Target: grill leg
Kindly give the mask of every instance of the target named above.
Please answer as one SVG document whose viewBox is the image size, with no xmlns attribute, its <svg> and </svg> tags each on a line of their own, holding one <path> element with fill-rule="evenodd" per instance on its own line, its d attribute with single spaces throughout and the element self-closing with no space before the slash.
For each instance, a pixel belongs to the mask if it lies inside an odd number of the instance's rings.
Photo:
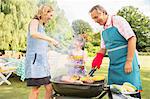
<svg viewBox="0 0 150 99">
<path fill-rule="evenodd" d="M 110 88 L 111 87 L 107 86 L 104 88 L 104 92 L 98 97 L 98 99 L 102 99 L 107 93 L 108 95 L 108 99 L 113 99 L 112 94 L 110 90 Z"/>
<path fill-rule="evenodd" d="M 98 99 L 102 99 L 107 93 L 106 91 L 102 93 L 98 98 Z"/>
<path fill-rule="evenodd" d="M 108 93 L 108 97 L 109 99 L 113 99 L 112 94 L 109 88 Z"/>
<path fill-rule="evenodd" d="M 106 91 L 101 94 L 98 98 L 98 99 L 102 99 L 106 94 L 108 94 L 108 98 L 111 99 L 113 99 L 111 91 L 109 90 L 110 91 Z"/>
</svg>

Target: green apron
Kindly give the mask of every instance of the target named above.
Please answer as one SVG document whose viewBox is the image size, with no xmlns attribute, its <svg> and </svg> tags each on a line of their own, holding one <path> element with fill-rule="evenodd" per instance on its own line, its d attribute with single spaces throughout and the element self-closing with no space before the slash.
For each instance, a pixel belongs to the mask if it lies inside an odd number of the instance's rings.
<svg viewBox="0 0 150 99">
<path fill-rule="evenodd" d="M 102 36 L 105 43 L 106 48 L 108 52 L 108 54 L 110 61 L 109 66 L 108 79 L 108 83 L 109 85 L 114 84 L 122 85 L 124 82 L 128 82 L 134 85 L 139 90 L 143 89 L 142 88 L 141 86 L 140 73 L 138 65 L 138 63 L 137 58 L 135 53 L 134 56 L 132 63 L 132 72 L 128 74 L 125 73 L 124 68 L 126 60 L 127 54 L 127 47 L 128 41 L 121 35 L 116 27 L 113 26 L 107 29 L 102 32 Z"/>
</svg>

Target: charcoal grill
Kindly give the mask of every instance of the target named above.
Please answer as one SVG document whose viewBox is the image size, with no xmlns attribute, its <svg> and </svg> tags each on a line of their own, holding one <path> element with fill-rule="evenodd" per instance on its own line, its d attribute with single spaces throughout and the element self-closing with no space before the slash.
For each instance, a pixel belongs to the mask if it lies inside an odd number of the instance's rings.
<svg viewBox="0 0 150 99">
<path fill-rule="evenodd" d="M 51 81 L 52 83 L 53 88 L 55 92 L 56 93 L 52 96 L 57 97 L 59 97 L 55 99 L 67 99 L 68 96 L 69 97 L 73 97 L 69 99 L 90 99 L 94 97 L 98 97 L 99 95 L 99 98 L 97 99 L 100 99 L 108 93 L 109 99 L 113 99 L 112 98 L 111 92 L 108 87 L 106 91 L 104 85 L 105 85 L 105 81 L 104 80 L 98 81 L 94 83 L 90 84 L 85 83 L 81 84 L 77 83 L 69 83 L 63 82 L 59 79 L 63 76 L 60 76 L 55 78 Z M 65 97 L 66 97 L 66 98 L 62 98 Z"/>
</svg>

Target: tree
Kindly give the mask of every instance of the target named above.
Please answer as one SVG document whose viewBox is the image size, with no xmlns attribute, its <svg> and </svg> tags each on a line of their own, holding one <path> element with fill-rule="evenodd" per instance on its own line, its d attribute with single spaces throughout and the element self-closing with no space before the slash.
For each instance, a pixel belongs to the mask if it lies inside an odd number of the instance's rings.
<svg viewBox="0 0 150 99">
<path fill-rule="evenodd" d="M 68 21 L 66 17 L 65 16 L 64 11 L 58 7 L 57 2 L 54 0 L 49 1 L 51 0 L 45 0 L 46 4 L 48 3 L 49 4 L 53 7 L 55 14 L 53 17 L 53 18 L 49 23 L 46 28 L 46 30 L 49 36 L 53 37 L 54 38 L 61 43 L 58 44 L 60 45 L 62 50 L 67 50 L 67 48 L 69 45 L 73 36 L 72 35 L 72 30 L 71 26 L 70 26 Z"/>
<path fill-rule="evenodd" d="M 137 9 L 139 8 L 135 8 L 132 6 L 126 6 L 119 10 L 117 14 L 123 17 L 128 21 L 131 26 L 131 27 L 136 35 L 138 40 L 137 41 L 137 49 L 140 51 L 150 51 L 150 18 L 146 16 Z"/>
<path fill-rule="evenodd" d="M 83 36 L 86 40 L 87 41 L 91 41 L 93 36 L 91 35 L 93 31 L 93 30 L 89 23 L 84 21 L 84 20 L 79 19 L 72 22 L 73 35 L 75 35 L 73 36 L 79 35 Z"/>
<path fill-rule="evenodd" d="M 34 13 L 35 13 L 35 8 L 37 8 L 35 3 L 34 1 L 36 0 L 32 0 L 32 2 L 29 0 L 2 0 L 0 6 L 1 11 L 0 14 L 0 19 L 1 23 L 0 25 L 1 35 L 0 33 L 1 38 L 0 39 L 1 43 L 0 50 L 18 50 L 16 51 L 25 50 L 26 48 L 26 36 L 28 27 L 28 23 L 31 18 L 32 18 Z M 28 10 L 29 9 L 31 10 Z"/>
<path fill-rule="evenodd" d="M 85 38 L 87 42 L 85 45 L 85 49 L 86 48 L 88 52 L 91 52 L 87 54 L 90 56 L 91 56 L 95 55 L 96 51 L 97 53 L 98 51 L 100 47 L 99 48 L 100 44 L 100 33 L 98 33 L 94 35 L 93 34 L 93 30 L 89 23 L 82 20 L 76 20 L 72 22 L 72 27 L 74 31 L 74 35 L 79 35 L 84 36 L 82 35 L 87 34 Z"/>
<path fill-rule="evenodd" d="M 67 40 L 67 42 L 71 39 L 72 35 L 72 31 L 71 27 L 70 27 L 67 19 L 65 18 L 63 10 L 60 10 L 57 5 L 57 4 L 58 3 L 53 0 L 2 0 L 0 3 L 0 50 L 13 50 L 22 51 L 26 50 L 26 39 L 28 27 L 28 25 L 30 21 L 34 16 L 37 11 L 38 6 L 39 6 L 42 4 L 52 5 L 57 16 L 54 16 L 53 21 L 52 19 L 48 25 L 47 25 L 46 29 L 49 36 L 54 36 L 58 35 L 61 36 L 62 40 L 66 42 Z"/>
<path fill-rule="evenodd" d="M 93 31 L 90 25 L 88 25 L 90 24 L 82 20 L 76 20 L 72 22 L 72 27 L 74 31 L 75 34 L 80 34 L 89 33 L 93 32 Z"/>
</svg>

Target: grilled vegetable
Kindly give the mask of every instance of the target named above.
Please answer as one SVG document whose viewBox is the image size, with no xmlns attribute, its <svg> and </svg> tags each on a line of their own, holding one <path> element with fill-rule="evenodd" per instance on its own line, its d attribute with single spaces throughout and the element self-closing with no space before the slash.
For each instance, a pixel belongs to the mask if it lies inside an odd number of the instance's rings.
<svg viewBox="0 0 150 99">
<path fill-rule="evenodd" d="M 91 79 L 93 78 L 89 76 L 84 76 L 86 77 L 82 77 L 81 76 L 80 81 L 82 81 L 86 83 L 93 83 L 95 81 Z"/>
<path fill-rule="evenodd" d="M 102 76 L 94 76 L 90 78 L 95 81 L 100 81 L 105 79 L 105 77 L 101 75 Z"/>
<path fill-rule="evenodd" d="M 80 78 L 81 77 L 77 75 L 73 75 L 73 77 L 72 75 L 70 79 L 73 80 L 79 80 Z"/>
<path fill-rule="evenodd" d="M 131 83 L 126 82 L 121 86 L 128 92 L 135 92 L 137 90 L 136 87 L 131 84 Z"/>
</svg>

